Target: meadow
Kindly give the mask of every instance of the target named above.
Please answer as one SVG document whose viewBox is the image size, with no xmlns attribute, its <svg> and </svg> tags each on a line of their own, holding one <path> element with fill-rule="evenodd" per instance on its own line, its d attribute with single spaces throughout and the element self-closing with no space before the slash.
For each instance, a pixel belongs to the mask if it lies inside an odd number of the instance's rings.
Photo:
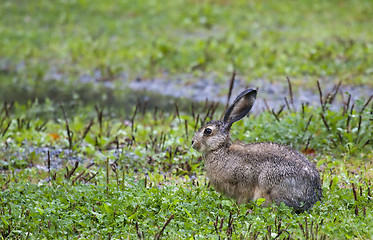
<svg viewBox="0 0 373 240">
<path fill-rule="evenodd" d="M 373 43 L 372 21 L 373 5 L 370 1 L 269 1 L 101 1 L 70 0 L 48 1 L 4 0 L 0 8 L 0 239 L 7 239 L 298 239 L 373 239 L 373 123 L 373 93 L 359 97 L 340 90 L 339 84 L 372 89 Z M 154 78 L 181 79 L 187 85 L 210 76 L 218 85 L 228 82 L 233 70 L 249 85 L 253 80 L 263 79 L 289 85 L 284 101 L 235 123 L 232 128 L 232 138 L 247 142 L 272 141 L 288 145 L 304 153 L 320 170 L 324 199 L 307 212 L 297 213 L 285 205 L 262 207 L 263 199 L 240 205 L 216 192 L 205 177 L 203 159 L 190 145 L 195 130 L 208 120 L 221 118 L 225 106 L 210 101 L 186 104 L 184 99 L 166 100 L 158 107 L 139 100 L 129 91 L 123 92 L 125 83 L 137 79 L 144 81 Z M 313 88 L 320 99 L 317 106 L 302 105 L 296 108 L 291 103 L 298 97 L 292 91 L 300 87 Z M 132 97 L 128 102 L 119 102 L 122 94 Z M 336 85 L 331 91 L 322 87 L 327 84 Z"/>
</svg>

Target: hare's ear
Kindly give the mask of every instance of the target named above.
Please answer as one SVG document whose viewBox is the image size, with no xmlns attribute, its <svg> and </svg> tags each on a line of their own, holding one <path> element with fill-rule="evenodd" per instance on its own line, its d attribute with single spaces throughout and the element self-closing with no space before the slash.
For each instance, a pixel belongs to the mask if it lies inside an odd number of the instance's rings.
<svg viewBox="0 0 373 240">
<path fill-rule="evenodd" d="M 247 89 L 239 94 L 232 104 L 228 109 L 225 114 L 223 121 L 225 124 L 225 130 L 229 130 L 233 123 L 241 119 L 247 115 L 251 109 L 255 101 L 257 92 L 255 89 Z"/>
</svg>

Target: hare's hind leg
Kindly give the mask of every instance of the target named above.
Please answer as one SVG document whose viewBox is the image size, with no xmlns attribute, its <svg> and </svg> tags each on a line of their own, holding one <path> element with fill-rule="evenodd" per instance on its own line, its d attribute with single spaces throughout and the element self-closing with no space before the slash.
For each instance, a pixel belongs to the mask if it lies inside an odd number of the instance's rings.
<svg viewBox="0 0 373 240">
<path fill-rule="evenodd" d="M 271 192 L 271 196 L 274 202 L 278 203 L 279 205 L 282 201 L 286 205 L 290 207 L 293 207 L 294 209 L 305 210 L 309 209 L 312 205 L 308 200 L 304 190 L 300 185 L 294 184 L 295 180 L 291 178 L 289 178 L 273 188 Z"/>
<path fill-rule="evenodd" d="M 270 205 L 273 201 L 271 195 L 269 191 L 261 188 L 258 185 L 254 190 L 254 194 L 253 199 L 254 201 L 264 197 L 265 201 L 262 205 L 262 206 L 266 207 Z"/>
<path fill-rule="evenodd" d="M 286 179 L 275 179 L 278 181 L 274 181 L 268 176 L 259 176 L 262 177 L 259 182 L 261 190 L 257 196 L 270 200 L 265 202 L 268 204 L 275 201 L 278 205 L 280 202 L 284 202 L 287 205 L 292 207 L 297 205 L 297 201 L 299 198 L 297 191 L 296 183 L 295 179 L 290 178 Z"/>
</svg>

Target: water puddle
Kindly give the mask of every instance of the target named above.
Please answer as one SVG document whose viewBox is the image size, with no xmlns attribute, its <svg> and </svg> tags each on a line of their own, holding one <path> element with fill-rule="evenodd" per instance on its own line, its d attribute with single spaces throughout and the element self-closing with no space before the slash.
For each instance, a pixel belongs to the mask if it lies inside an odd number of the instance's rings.
<svg viewBox="0 0 373 240">
<path fill-rule="evenodd" d="M 207 99 L 212 102 L 218 102 L 222 107 L 226 104 L 229 85 L 229 79 L 224 83 L 217 83 L 214 76 L 196 79 L 192 76 L 187 74 L 171 77 L 166 75 L 162 78 L 157 78 L 144 80 L 139 78 L 135 79 L 129 79 L 126 74 L 122 73 L 114 81 L 105 81 L 99 70 L 92 75 L 83 75 L 73 82 L 65 80 L 63 75 L 56 73 L 48 73 L 43 80 L 31 87 L 25 87 L 17 83 L 4 93 L 0 100 L 9 102 L 16 101 L 23 103 L 36 98 L 42 101 L 47 98 L 51 99 L 55 102 L 72 102 L 97 105 L 108 108 L 114 112 L 123 111 L 127 114 L 131 114 L 136 105 L 139 104 L 149 109 L 157 109 L 161 111 L 174 112 L 176 103 L 180 111 L 190 114 L 192 109 L 191 105 L 194 104 L 194 109 L 199 109 L 198 106 L 203 106 Z M 268 109 L 280 109 L 285 103 L 285 96 L 290 103 L 290 95 L 287 80 L 271 81 L 264 79 L 255 79 L 248 84 L 243 78 L 236 77 L 230 102 L 245 88 L 259 88 L 257 101 L 252 110 L 255 115 Z M 300 108 L 302 103 L 314 106 L 320 106 L 320 98 L 316 82 L 308 84 L 306 78 L 301 85 L 293 88 L 293 103 L 296 109 Z M 336 109 L 340 108 L 347 100 L 349 93 L 353 102 L 360 98 L 367 99 L 373 94 L 373 89 L 365 86 L 354 86 L 341 84 L 332 107 Z M 320 79 L 323 96 L 333 92 L 338 82 L 332 79 Z"/>
</svg>

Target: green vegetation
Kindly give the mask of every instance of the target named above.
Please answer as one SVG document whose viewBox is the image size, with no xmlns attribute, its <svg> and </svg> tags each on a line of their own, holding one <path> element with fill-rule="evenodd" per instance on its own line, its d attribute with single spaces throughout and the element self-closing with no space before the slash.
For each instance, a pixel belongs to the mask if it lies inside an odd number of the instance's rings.
<svg viewBox="0 0 373 240">
<path fill-rule="evenodd" d="M 99 71 L 98 81 L 111 81 L 117 79 L 123 71 L 131 80 L 138 76 L 149 78 L 161 76 L 166 72 L 173 76 L 185 73 L 193 73 L 197 75 L 213 73 L 218 81 L 224 82 L 231 73 L 233 68 L 248 81 L 259 78 L 268 78 L 272 80 L 285 79 L 284 76 L 290 76 L 295 84 L 305 79 L 322 79 L 333 78 L 347 83 L 372 85 L 373 45 L 373 33 L 370 29 L 373 23 L 373 4 L 370 0 L 356 1 L 282 1 L 280 5 L 277 1 L 194 1 L 190 0 L 162 1 L 108 1 L 64 0 L 52 1 L 44 0 L 34 1 L 3 1 L 0 11 L 2 18 L 0 25 L 0 65 L 2 69 L 1 82 L 5 80 L 31 84 L 46 79 L 61 78 L 76 82 L 76 79 L 85 74 L 93 75 Z"/>
<path fill-rule="evenodd" d="M 266 112 L 237 123 L 232 128 L 233 138 L 248 141 L 262 140 L 279 142 L 290 145 L 316 159 L 316 163 L 321 172 L 325 197 L 322 203 L 317 204 L 310 212 L 296 214 L 285 205 L 260 208 L 261 201 L 241 206 L 214 191 L 204 177 L 203 162 L 196 151 L 190 149 L 190 140 L 198 123 L 212 117 L 201 113 L 200 117 L 182 114 L 157 112 L 140 106 L 133 110 L 133 116 L 127 117 L 122 115 L 112 116 L 104 109 L 97 108 L 94 112 L 82 107 L 73 108 L 72 115 L 64 110 L 67 106 L 57 107 L 50 102 L 42 104 L 35 102 L 27 106 L 4 104 L 0 117 L 1 178 L 0 209 L 1 214 L 0 231 L 3 238 L 85 238 L 90 239 L 125 238 L 164 238 L 183 239 L 192 238 L 201 239 L 222 237 L 243 238 L 267 237 L 272 238 L 359 238 L 368 239 L 373 236 L 373 205 L 371 181 L 373 177 L 372 106 L 369 99 L 362 99 L 355 104 L 345 105 L 343 110 L 336 112 L 329 110 L 329 103 L 317 108 L 304 107 L 303 111 L 296 112 L 286 109 L 279 113 Z M 57 149 L 66 149 L 57 156 L 37 151 L 46 148 L 51 152 Z M 209 112 L 206 108 L 202 113 Z"/>
<path fill-rule="evenodd" d="M 210 103 L 199 106 L 180 101 L 174 105 L 168 101 L 136 102 L 136 97 L 120 88 L 125 80 L 159 78 L 180 79 L 189 84 L 204 75 L 224 83 L 234 70 L 249 83 L 252 79 L 285 80 L 288 75 L 296 87 L 306 82 L 314 86 L 313 80 L 327 81 L 372 87 L 373 59 L 373 2 L 368 0 L 326 1 L 222 1 L 173 0 L 163 1 L 63 0 L 49 1 L 3 0 L 0 10 L 0 239 L 149 239 L 218 239 L 222 238 L 245 239 L 373 239 L 373 123 L 373 97 L 363 96 L 354 103 L 346 93 L 337 92 L 322 96 L 321 107 L 304 106 L 296 111 L 291 104 L 244 119 L 232 126 L 232 138 L 244 141 L 273 141 L 289 145 L 307 155 L 321 172 L 324 199 L 308 212 L 297 214 L 284 205 L 261 208 L 262 199 L 248 204 L 240 205 L 216 192 L 204 176 L 201 154 L 189 148 L 195 130 L 205 121 L 221 116 L 221 109 Z M 335 95 L 343 94 L 345 101 L 340 109 L 330 110 Z M 131 96 L 127 101 L 120 96 Z M 111 87 L 102 87 L 109 82 Z"/>
</svg>

